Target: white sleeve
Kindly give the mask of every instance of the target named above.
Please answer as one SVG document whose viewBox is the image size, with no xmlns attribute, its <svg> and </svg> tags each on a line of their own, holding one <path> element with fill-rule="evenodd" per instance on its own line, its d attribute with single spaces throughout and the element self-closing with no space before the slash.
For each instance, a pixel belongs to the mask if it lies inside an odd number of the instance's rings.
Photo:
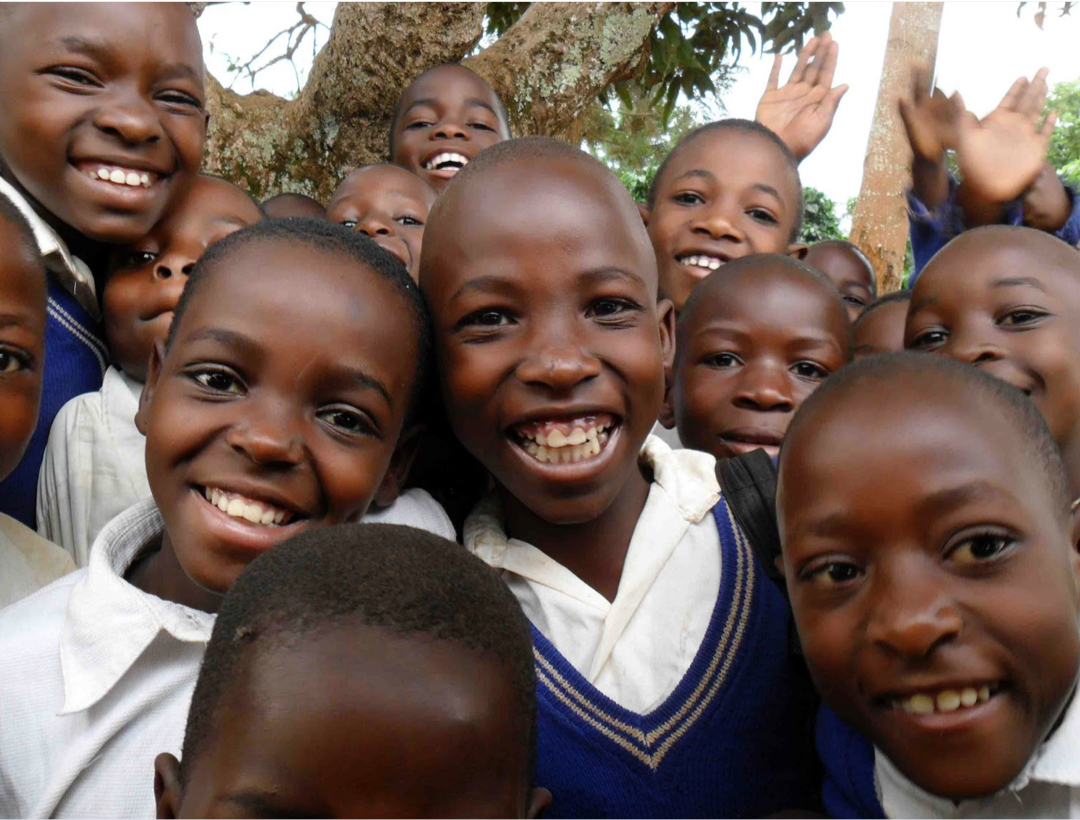
<svg viewBox="0 0 1080 820">
<path fill-rule="evenodd" d="M 419 488 L 412 488 L 401 494 L 395 502 L 386 508 L 369 510 L 363 519 L 363 523 L 381 523 L 406 525 L 427 531 L 453 541 L 457 540 L 454 527 L 443 507 L 427 492 Z"/>
<path fill-rule="evenodd" d="M 61 547 L 72 556 L 78 566 L 85 566 L 88 552 L 88 544 L 79 549 L 80 535 L 85 540 L 85 521 L 80 525 L 76 485 L 72 477 L 77 468 L 71 461 L 79 449 L 70 447 L 77 434 L 81 406 L 80 397 L 76 397 L 65 404 L 53 420 L 38 479 L 36 511 L 38 534 Z"/>
</svg>

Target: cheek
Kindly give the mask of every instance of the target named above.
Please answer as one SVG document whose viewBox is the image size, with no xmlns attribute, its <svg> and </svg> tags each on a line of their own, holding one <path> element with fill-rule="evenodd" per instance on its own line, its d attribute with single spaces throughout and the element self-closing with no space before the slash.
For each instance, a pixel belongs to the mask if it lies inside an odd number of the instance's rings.
<svg viewBox="0 0 1080 820">
<path fill-rule="evenodd" d="M 0 377 L 0 381 L 7 381 L 0 388 L 0 459 L 1 477 L 17 465 L 36 427 L 40 393 L 40 377 L 36 374 L 25 374 L 10 378 Z"/>
<path fill-rule="evenodd" d="M 321 484 L 328 498 L 330 523 L 340 523 L 357 520 L 368 508 L 388 468 L 394 448 L 391 443 L 370 441 L 361 447 L 345 447 L 338 443 L 330 442 L 316 430 L 313 434 L 315 441 L 311 450 Z"/>
<path fill-rule="evenodd" d="M 684 381 L 681 391 L 685 415 L 694 421 L 707 424 L 714 420 L 723 418 L 727 409 L 731 407 L 731 399 L 734 383 L 733 373 L 714 369 L 694 368 Z"/>
<path fill-rule="evenodd" d="M 162 115 L 165 129 L 176 148 L 181 172 L 193 176 L 198 172 L 201 165 L 205 138 L 204 120 L 201 116 L 179 117 L 171 117 L 167 115 Z"/>
</svg>

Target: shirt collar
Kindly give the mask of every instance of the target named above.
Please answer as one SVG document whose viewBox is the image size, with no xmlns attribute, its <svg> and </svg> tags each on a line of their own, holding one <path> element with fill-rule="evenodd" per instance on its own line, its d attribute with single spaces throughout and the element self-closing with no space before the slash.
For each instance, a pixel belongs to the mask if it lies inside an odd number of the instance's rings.
<svg viewBox="0 0 1080 820">
<path fill-rule="evenodd" d="M 64 241 L 37 213 L 17 189 L 0 177 L 0 193 L 14 204 L 31 226 L 41 255 L 47 267 L 91 315 L 96 321 L 101 315 L 96 295 L 93 275 L 83 261 L 72 255 Z"/>
<path fill-rule="evenodd" d="M 69 714 L 88 709 L 107 695 L 156 637 L 163 632 L 182 642 L 208 642 L 215 616 L 147 594 L 124 580 L 123 575 L 143 550 L 163 532 L 163 521 L 153 499 L 147 499 L 116 517 L 101 532 L 93 544 L 86 573 L 73 587 L 60 638 L 60 652 L 65 698 L 61 714 Z"/>
</svg>

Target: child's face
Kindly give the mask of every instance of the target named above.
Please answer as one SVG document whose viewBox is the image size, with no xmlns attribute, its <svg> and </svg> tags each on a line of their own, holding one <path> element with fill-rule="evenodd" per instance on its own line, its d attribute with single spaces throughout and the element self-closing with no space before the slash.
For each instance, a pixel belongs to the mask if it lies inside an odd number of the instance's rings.
<svg viewBox="0 0 1080 820">
<path fill-rule="evenodd" d="M 904 349 L 904 332 L 909 301 L 893 301 L 876 308 L 853 330 L 853 358 L 857 359 L 879 353 L 900 351 Z"/>
<path fill-rule="evenodd" d="M 0 46 L 0 96 L 5 114 L 0 120 L 0 153 L 9 179 L 13 179 L 46 211 L 95 242 L 134 242 L 149 232 L 171 202 L 191 184 L 200 165 L 207 121 L 201 43 L 192 13 L 183 3 L 128 5 L 63 3 L 53 5 L 19 4 Z"/>
<path fill-rule="evenodd" d="M 213 730 L 190 769 L 187 786 L 179 800 L 167 794 L 167 813 L 188 817 L 524 817 L 531 807 L 520 722 L 511 719 L 518 707 L 505 670 L 486 657 L 452 643 L 399 636 L 385 629 L 347 624 L 293 643 L 253 650 L 241 663 L 240 678 L 229 685 Z M 163 782 L 172 781 L 168 760 L 157 759 Z"/>
<path fill-rule="evenodd" d="M 1073 689 L 1080 657 L 1078 629 L 1076 531 L 1050 490 L 1047 476 L 1016 427 L 997 412 L 972 412 L 971 398 L 953 382 L 921 374 L 906 374 L 887 390 L 849 391 L 835 407 L 824 410 L 788 441 L 781 461 L 778 508 L 787 584 L 801 641 L 813 677 L 827 704 L 884 752 L 908 778 L 930 792 L 957 800 L 992 793 L 1009 783 L 1048 734 Z"/>
<path fill-rule="evenodd" d="M 1019 232 L 1007 236 L 983 234 L 979 242 L 967 242 L 939 253 L 916 282 L 906 324 L 905 345 L 910 349 L 941 353 L 976 366 L 1028 393 L 1042 412 L 1056 440 L 1063 446 L 1075 440 L 1080 430 L 1080 255 L 1063 243 L 1058 254 L 1041 253 L 1045 245 L 1029 245 L 1030 234 Z"/>
<path fill-rule="evenodd" d="M 623 206 L 600 173 L 578 161 L 526 160 L 512 170 L 506 165 L 460 193 L 452 217 L 440 223 L 438 237 L 429 237 L 421 281 L 433 313 L 444 396 L 451 425 L 462 443 L 491 473 L 504 492 L 541 519 L 553 523 L 577 523 L 597 518 L 626 489 L 637 466 L 638 453 L 657 416 L 663 396 L 665 366 L 670 366 L 672 314 L 669 302 L 656 303 L 655 261 L 628 201 Z"/>
<path fill-rule="evenodd" d="M 188 194 L 148 235 L 132 245 L 117 249 L 111 256 L 109 274 L 102 295 L 106 336 L 114 363 L 128 375 L 140 381 L 145 381 L 147 364 L 155 342 L 163 342 L 181 293 L 193 266 L 208 246 L 241 228 L 259 221 L 262 215 L 253 201 L 237 187 L 223 180 L 200 176 Z"/>
<path fill-rule="evenodd" d="M 363 233 L 374 240 L 405 264 L 414 281 L 418 281 L 420 254 L 425 223 L 436 196 L 433 189 L 417 175 L 398 167 L 388 166 L 373 166 L 355 172 L 345 179 L 335 191 L 327 210 L 327 219 Z"/>
<path fill-rule="evenodd" d="M 283 241 L 254 241 L 235 250 L 196 292 L 163 362 L 156 346 L 137 422 L 147 437 L 146 460 L 150 488 L 164 519 L 166 546 L 171 546 L 188 578 L 204 589 L 223 594 L 247 563 L 266 549 L 306 529 L 355 520 L 365 512 L 387 470 L 404 421 L 419 353 L 410 329 L 415 321 L 394 285 L 350 259 Z"/>
<path fill-rule="evenodd" d="M 874 299 L 873 273 L 858 256 L 845 247 L 833 244 L 819 244 L 810 247 L 804 260 L 808 264 L 822 272 L 835 286 L 843 299 L 850 319 L 852 323 Z"/>
<path fill-rule="evenodd" d="M 32 256 L 34 249 L 27 248 L 25 239 L 13 224 L 0 217 L 0 301 L 0 481 L 18 465 L 36 427 L 42 383 L 46 313 L 46 278 L 39 261 Z"/>
<path fill-rule="evenodd" d="M 424 73 L 404 91 L 400 105 L 400 114 L 395 125 L 393 162 L 415 173 L 436 191 L 441 192 L 457 172 L 485 148 L 510 138 L 508 125 L 499 114 L 500 108 L 496 93 L 486 81 L 471 71 L 460 66 L 448 65 Z"/>
<path fill-rule="evenodd" d="M 661 295 L 672 300 L 677 310 L 681 310 L 695 284 L 725 262 L 755 253 L 787 253 L 789 248 L 803 252 L 806 247 L 789 244 L 798 216 L 797 179 L 778 147 L 759 134 L 732 128 L 714 132 L 706 132 L 680 148 L 673 162 L 667 167 L 655 193 L 655 200 L 647 218 L 648 232 L 654 248 L 659 270 Z"/>
<path fill-rule="evenodd" d="M 679 330 L 679 351 L 665 424 L 676 423 L 682 443 L 724 459 L 760 448 L 775 458 L 794 412 L 825 378 L 842 367 L 848 358 L 849 336 L 847 317 L 836 299 L 820 283 L 764 263 L 762 269 L 740 271 L 731 282 L 708 283 L 708 298 L 698 302 Z"/>
</svg>

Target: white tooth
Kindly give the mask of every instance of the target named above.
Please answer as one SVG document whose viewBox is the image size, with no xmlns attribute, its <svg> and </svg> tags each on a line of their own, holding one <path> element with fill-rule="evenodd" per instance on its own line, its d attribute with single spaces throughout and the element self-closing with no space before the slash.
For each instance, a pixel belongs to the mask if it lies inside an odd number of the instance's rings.
<svg viewBox="0 0 1080 820">
<path fill-rule="evenodd" d="M 989 685 L 985 685 L 980 687 L 977 694 L 978 700 L 981 702 L 985 702 L 989 700 L 990 696 Z"/>
<path fill-rule="evenodd" d="M 573 444 L 570 448 L 572 459 L 575 463 L 581 460 L 582 456 L 582 446 L 577 444 Z"/>
<path fill-rule="evenodd" d="M 539 446 L 535 455 L 538 461 L 543 462 L 547 462 L 548 450 L 544 445 Z"/>
<path fill-rule="evenodd" d="M 917 694 L 911 697 L 909 701 L 913 713 L 920 715 L 927 715 L 934 713 L 934 700 L 931 696 L 924 694 Z"/>
<path fill-rule="evenodd" d="M 961 695 L 957 692 L 953 690 L 943 690 L 937 694 L 936 701 L 936 705 L 939 712 L 949 712 L 954 711 L 960 707 L 961 701 Z"/>
<path fill-rule="evenodd" d="M 606 444 L 610 437 L 610 434 L 605 431 L 603 431 L 598 434 L 598 443 L 601 445 Z"/>
<path fill-rule="evenodd" d="M 591 441 L 597 441 L 598 431 L 596 427 L 590 427 L 586 434 L 586 438 Z"/>
<path fill-rule="evenodd" d="M 130 186 L 138 186 L 140 183 L 140 175 L 136 172 L 127 172 L 125 180 L 126 184 Z"/>
<path fill-rule="evenodd" d="M 285 511 L 280 510 L 275 512 L 273 522 L 275 525 L 279 525 L 283 522 L 286 515 Z"/>
<path fill-rule="evenodd" d="M 899 706 L 905 713 L 912 714 L 913 710 L 910 703 L 910 699 L 905 699 L 898 701 Z"/>
<path fill-rule="evenodd" d="M 549 448 L 560 448 L 566 446 L 567 442 L 567 436 L 557 429 L 548 434 L 547 441 Z"/>
<path fill-rule="evenodd" d="M 538 445 L 533 441 L 529 441 L 526 446 L 527 451 L 532 455 L 535 455 L 538 449 Z"/>
<path fill-rule="evenodd" d="M 245 504 L 242 517 L 252 523 L 257 523 L 261 521 L 263 511 L 261 505 L 255 504 Z"/>
<path fill-rule="evenodd" d="M 110 173 L 108 169 L 104 167 L 98 168 L 97 175 L 101 180 L 110 180 Z"/>
<path fill-rule="evenodd" d="M 962 690 L 960 694 L 960 698 L 961 704 L 965 707 L 972 707 L 978 700 L 978 695 L 977 690 L 971 687 L 967 687 Z"/>
<path fill-rule="evenodd" d="M 579 428 L 575 428 L 570 434 L 567 439 L 571 445 L 579 445 L 584 443 L 587 437 L 585 431 Z"/>
<path fill-rule="evenodd" d="M 111 182 L 121 184 L 126 182 L 126 174 L 122 170 L 114 169 L 109 175 L 109 179 Z"/>
<path fill-rule="evenodd" d="M 139 182 L 145 187 L 149 187 L 151 182 L 149 174 L 144 172 L 140 176 Z"/>
<path fill-rule="evenodd" d="M 269 525 L 273 523 L 276 515 L 275 511 L 271 509 L 267 509 L 262 515 L 259 520 L 259 523 L 263 525 Z"/>
<path fill-rule="evenodd" d="M 208 501 L 212 501 L 212 490 L 208 487 L 204 487 L 204 496 Z"/>
<path fill-rule="evenodd" d="M 225 510 L 228 515 L 236 517 L 242 517 L 246 508 L 246 504 L 239 498 L 234 498 L 228 502 L 227 508 Z"/>
<path fill-rule="evenodd" d="M 573 455 L 571 447 L 567 447 L 560 450 L 561 456 L 561 460 L 563 464 L 568 464 L 572 462 L 572 457 Z"/>
<path fill-rule="evenodd" d="M 721 264 L 719 260 L 713 260 L 708 264 L 709 270 L 715 270 L 719 268 Z"/>
<path fill-rule="evenodd" d="M 592 447 L 591 451 L 593 455 L 597 455 L 600 453 L 601 447 L 599 440 L 595 440 L 591 442 Z"/>
<path fill-rule="evenodd" d="M 535 437 L 535 441 L 541 446 L 547 446 L 548 442 L 546 436 L 542 433 L 538 433 Z"/>
<path fill-rule="evenodd" d="M 229 501 L 223 492 L 218 497 L 216 504 L 221 511 L 227 512 L 229 504 Z"/>
</svg>

